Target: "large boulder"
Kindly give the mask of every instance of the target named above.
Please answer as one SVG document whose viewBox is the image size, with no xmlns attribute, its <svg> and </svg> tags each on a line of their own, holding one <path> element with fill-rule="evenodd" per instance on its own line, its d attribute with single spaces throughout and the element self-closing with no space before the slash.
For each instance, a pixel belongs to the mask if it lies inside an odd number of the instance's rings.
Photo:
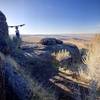
<svg viewBox="0 0 100 100">
<path fill-rule="evenodd" d="M 10 50 L 9 49 L 8 43 L 9 39 L 8 29 L 8 25 L 7 24 L 5 15 L 0 11 L 0 51 L 4 53 L 4 54 L 8 54 Z"/>
<path fill-rule="evenodd" d="M 62 44 L 64 43 L 60 40 L 55 38 L 45 38 L 41 39 L 40 43 L 43 45 L 54 45 L 58 44 Z"/>
<path fill-rule="evenodd" d="M 50 78 L 54 76 L 56 74 L 57 74 L 58 71 L 57 70 L 53 65 L 51 60 L 52 58 L 49 53 L 42 53 L 37 56 L 37 55 L 33 53 L 29 53 L 25 51 L 19 50 L 15 51 L 13 51 L 11 55 L 15 60 L 18 64 L 24 68 L 26 72 L 29 72 L 32 77 L 38 81 L 40 82 L 38 83 L 45 83 L 42 85 L 46 86 L 45 85 L 47 86 Z"/>
<path fill-rule="evenodd" d="M 73 62 L 77 63 L 78 61 L 78 63 L 81 62 L 82 62 L 82 57 L 79 50 L 77 46 L 73 44 L 68 44 L 70 43 L 66 44 L 58 45 L 54 45 L 44 46 L 46 47 L 42 50 L 50 52 L 51 54 L 55 52 L 56 53 L 60 51 L 66 51 L 70 53 L 72 59 L 72 63 Z"/>
</svg>

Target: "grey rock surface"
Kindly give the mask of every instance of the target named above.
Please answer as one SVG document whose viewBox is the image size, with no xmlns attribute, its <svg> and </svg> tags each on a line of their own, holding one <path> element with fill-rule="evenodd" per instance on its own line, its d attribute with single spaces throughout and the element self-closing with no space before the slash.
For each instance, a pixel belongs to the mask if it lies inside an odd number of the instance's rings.
<svg viewBox="0 0 100 100">
<path fill-rule="evenodd" d="M 82 58 L 79 50 L 77 46 L 72 44 L 60 44 L 62 45 L 57 45 L 51 46 L 53 45 L 47 46 L 42 50 L 47 51 L 48 51 L 52 53 L 54 52 L 58 52 L 64 50 L 68 51 L 70 54 L 72 58 L 72 62 L 81 62 L 82 60 Z"/>
<path fill-rule="evenodd" d="M 50 78 L 56 74 L 57 74 L 57 70 L 53 65 L 51 62 L 51 57 L 48 53 L 46 54 L 41 54 L 38 56 L 33 53 L 29 53 L 24 51 L 16 51 L 18 52 L 14 52 L 13 51 L 12 56 L 18 64 L 19 64 L 27 71 L 25 72 L 30 72 L 30 75 L 32 75 L 32 77 L 36 79 L 38 81 L 47 85 Z"/>
<path fill-rule="evenodd" d="M 4 66 L 4 70 L 5 76 L 6 84 L 10 86 L 10 90 L 9 88 L 10 91 L 12 87 L 13 91 L 19 98 L 18 100 L 30 100 L 30 99 L 32 96 L 32 92 L 31 87 L 28 86 L 28 81 L 26 80 L 25 79 L 22 75 L 17 72 L 15 68 L 14 70 L 14 68 L 11 64 L 7 63 L 5 63 Z"/>
</svg>

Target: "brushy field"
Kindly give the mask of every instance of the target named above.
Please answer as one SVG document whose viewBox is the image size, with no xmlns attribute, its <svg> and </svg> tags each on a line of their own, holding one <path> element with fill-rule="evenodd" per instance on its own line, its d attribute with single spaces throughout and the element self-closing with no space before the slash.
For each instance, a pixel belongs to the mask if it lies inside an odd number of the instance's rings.
<svg viewBox="0 0 100 100">
<path fill-rule="evenodd" d="M 73 74 L 78 68 L 79 70 L 77 71 L 79 76 L 79 81 L 84 81 L 84 82 L 86 81 L 90 89 L 89 94 L 89 96 L 85 98 L 89 98 L 85 100 L 97 100 L 98 97 L 100 97 L 100 35 L 98 34 L 96 35 L 90 40 L 86 49 L 87 49 L 86 56 L 85 54 L 85 59 L 83 59 L 83 64 L 73 64 L 72 68 L 73 70 Z M 69 56 L 69 54 L 67 52 L 63 51 L 61 52 L 59 52 L 55 54 L 55 53 L 53 54 L 58 61 L 63 59 L 67 56 Z M 87 70 L 83 70 L 84 65 L 86 65 L 85 68 Z M 65 72 L 69 70 L 67 67 L 66 68 Z M 63 68 L 65 66 L 64 64 Z M 68 66 L 70 65 L 65 65 Z"/>
<path fill-rule="evenodd" d="M 98 34 L 99 35 L 94 35 L 96 36 L 92 38 L 91 41 L 90 40 L 87 47 L 88 51 L 86 52 L 86 56 L 84 60 L 83 58 L 83 64 L 73 64 L 71 67 L 73 68 L 68 68 L 71 66 L 67 65 L 61 66 L 60 61 L 67 57 L 71 57 L 70 56 L 69 52 L 65 51 L 62 51 L 64 50 L 57 52 L 59 53 L 53 53 L 52 56 L 54 56 L 55 60 L 52 62 L 54 63 L 56 67 L 66 67 L 65 73 L 66 72 L 71 69 L 73 74 L 74 72 L 79 73 L 76 75 L 79 75 L 79 79 L 77 80 L 81 81 L 85 81 L 89 80 L 87 84 L 88 84 L 88 85 L 91 90 L 88 97 L 86 97 L 86 100 L 97 100 L 97 96 L 100 97 L 100 35 Z M 19 74 L 28 81 L 33 93 L 33 96 L 31 100 L 56 100 L 56 98 L 54 94 L 55 93 L 51 93 L 43 88 L 42 86 L 28 75 L 26 74 L 24 70 L 18 68 L 21 68 L 17 66 L 19 66 L 14 59 L 13 60 L 10 56 L 6 57 L 0 53 L 0 55 L 1 59 L 11 64 L 18 73 Z M 84 65 L 85 63 L 86 70 L 83 70 Z M 82 45 L 81 47 L 83 47 Z"/>
</svg>

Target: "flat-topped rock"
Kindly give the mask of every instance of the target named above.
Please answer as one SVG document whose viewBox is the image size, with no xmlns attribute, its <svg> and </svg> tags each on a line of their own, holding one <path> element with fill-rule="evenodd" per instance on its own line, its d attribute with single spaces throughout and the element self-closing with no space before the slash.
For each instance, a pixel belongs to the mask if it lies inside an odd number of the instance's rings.
<svg viewBox="0 0 100 100">
<path fill-rule="evenodd" d="M 62 44 L 64 43 L 60 40 L 55 38 L 44 38 L 40 40 L 40 43 L 43 45 L 54 45 L 58 44 Z"/>
</svg>

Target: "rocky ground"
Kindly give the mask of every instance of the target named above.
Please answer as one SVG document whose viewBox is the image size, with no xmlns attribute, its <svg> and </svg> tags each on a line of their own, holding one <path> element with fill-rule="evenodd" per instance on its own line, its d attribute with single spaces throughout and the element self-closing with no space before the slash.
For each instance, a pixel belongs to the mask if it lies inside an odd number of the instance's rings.
<svg viewBox="0 0 100 100">
<path fill-rule="evenodd" d="M 51 46 L 50 47 L 44 46 L 46 45 L 36 44 L 29 44 L 23 43 L 20 48 L 21 49 L 13 50 L 10 55 L 16 62 L 16 63 L 20 65 L 22 67 L 19 67 L 19 68 L 24 70 L 26 74 L 30 75 L 30 77 L 34 79 L 45 88 L 46 88 L 50 87 L 50 91 L 51 90 L 55 92 L 58 99 L 59 100 L 65 100 L 65 98 L 69 98 L 69 100 L 72 100 L 76 99 L 74 97 L 75 94 L 72 94 L 76 92 L 76 96 L 77 95 L 78 95 L 76 91 L 79 91 L 75 88 L 76 89 L 72 89 L 70 85 L 73 84 L 77 87 L 78 85 L 78 89 L 80 86 L 84 91 L 84 89 L 88 90 L 85 88 L 83 87 L 86 85 L 82 85 L 81 87 L 81 84 L 77 82 L 74 82 L 74 79 L 72 78 L 70 80 L 69 76 L 70 75 L 65 74 L 60 71 L 56 67 L 52 62 L 54 58 L 51 55 L 52 51 L 50 50 Z M 5 67 L 6 69 L 6 76 L 12 77 L 11 78 L 8 82 L 10 85 L 10 87 L 8 86 L 12 92 L 14 91 L 15 93 L 13 98 L 17 97 L 16 96 L 16 93 L 18 93 L 17 96 L 19 97 L 23 97 L 23 98 L 20 99 L 26 100 L 24 99 L 29 100 L 22 96 L 22 93 L 25 91 L 21 91 L 21 88 L 23 88 L 23 85 L 20 85 L 19 89 L 17 86 L 17 89 L 15 88 L 16 86 L 15 84 L 28 84 L 20 77 L 15 75 L 15 73 L 20 73 L 20 71 L 18 72 L 13 72 L 13 69 L 10 67 Z M 54 47 L 54 51 L 57 50 L 57 49 L 59 50 L 58 51 L 62 49 L 62 48 L 64 46 L 60 47 L 61 49 L 56 48 L 55 50 L 55 48 L 56 44 Z M 23 95 L 27 95 L 27 88 L 26 86 L 26 93 L 26 94 Z M 8 92 L 8 95 L 12 94 Z M 16 82 L 13 81 L 17 80 Z M 13 83 L 11 81 L 15 82 Z M 82 96 L 84 97 L 83 94 Z M 8 76 L 7 74 L 8 72 Z M 13 84 L 13 88 L 12 86 Z M 84 98 L 82 99 L 84 100 Z M 71 77 L 73 76 L 70 76 Z"/>
<path fill-rule="evenodd" d="M 86 84 L 88 83 L 85 83 L 76 79 L 74 79 L 73 75 L 67 73 L 65 74 L 61 71 L 57 69 L 56 68 L 53 64 L 52 66 L 52 61 L 53 59 L 50 53 L 51 53 L 47 47 L 47 46 L 39 44 L 34 44 L 32 43 L 28 45 L 28 44 L 27 42 L 26 46 L 24 42 L 21 48 L 22 49 L 26 52 L 27 52 L 26 55 L 32 57 L 36 56 L 38 59 L 39 60 L 34 59 L 36 60 L 35 62 L 35 66 L 37 67 L 33 67 L 33 72 L 32 70 L 33 76 L 34 77 L 36 77 L 36 79 L 39 79 L 39 82 L 43 82 L 43 84 L 47 86 L 48 88 L 49 84 L 52 88 L 54 92 L 55 91 L 59 96 L 59 100 L 65 100 L 65 98 L 69 98 L 69 100 L 77 100 L 79 99 L 77 99 L 81 90 L 81 92 L 83 91 L 87 91 L 86 93 L 88 94 L 88 86 Z M 60 49 L 59 50 L 59 46 L 55 49 L 54 50 L 58 49 L 58 51 L 64 48 L 65 50 L 65 45 L 61 47 L 64 47 Z M 87 94 L 82 95 L 81 93 L 80 96 L 83 100 L 84 100 L 84 95 L 85 95 Z M 53 45 L 49 47 L 49 48 L 53 49 L 51 48 L 56 46 L 58 45 Z M 24 63 L 25 64 L 24 66 L 30 65 L 30 63 L 26 64 Z M 38 65 L 36 62 L 36 61 L 39 61 Z M 51 77 L 47 77 L 49 76 L 49 72 Z M 44 82 L 43 81 L 44 78 L 46 82 Z M 42 60 L 39 59 L 42 59 L 43 62 L 41 62 L 40 61 Z M 77 95 L 76 98 L 73 96 Z M 45 65 L 43 65 L 43 64 L 44 61 L 44 64 L 47 64 Z M 54 73 L 54 74 L 51 73 L 55 72 Z M 43 67 L 41 67 L 42 65 Z M 47 66 L 45 67 L 43 66 Z M 27 70 L 29 70 L 28 68 Z M 43 74 L 44 72 L 44 76 Z M 46 80 L 47 78 L 47 82 Z M 29 51 L 30 50 L 32 51 Z M 33 64 L 34 66 L 34 63 Z"/>
<path fill-rule="evenodd" d="M 67 100 L 85 100 L 84 97 L 87 97 L 89 88 L 87 88 L 86 83 L 88 81 L 83 82 L 79 80 L 78 72 L 80 67 L 75 67 L 75 65 L 79 64 L 83 64 L 82 60 L 82 56 L 83 56 L 85 52 L 83 49 L 83 53 L 80 50 L 76 44 L 70 42 L 65 43 L 65 42 L 56 38 L 44 38 L 39 41 L 35 42 L 33 37 L 33 42 L 30 42 L 26 41 L 22 38 L 19 39 L 16 35 L 13 39 L 10 37 L 8 33 L 8 26 L 7 24 L 5 15 L 1 12 L 0 13 L 0 91 L 1 89 L 0 98 L 2 100 L 8 100 L 8 98 L 11 100 Z M 63 65 L 62 61 L 66 62 L 64 64 L 68 66 L 67 69 L 69 66 L 70 73 L 63 73 L 59 68 L 63 67 Z M 58 54 L 62 55 L 65 51 L 69 53 L 69 55 L 60 60 L 56 59 Z"/>
</svg>

